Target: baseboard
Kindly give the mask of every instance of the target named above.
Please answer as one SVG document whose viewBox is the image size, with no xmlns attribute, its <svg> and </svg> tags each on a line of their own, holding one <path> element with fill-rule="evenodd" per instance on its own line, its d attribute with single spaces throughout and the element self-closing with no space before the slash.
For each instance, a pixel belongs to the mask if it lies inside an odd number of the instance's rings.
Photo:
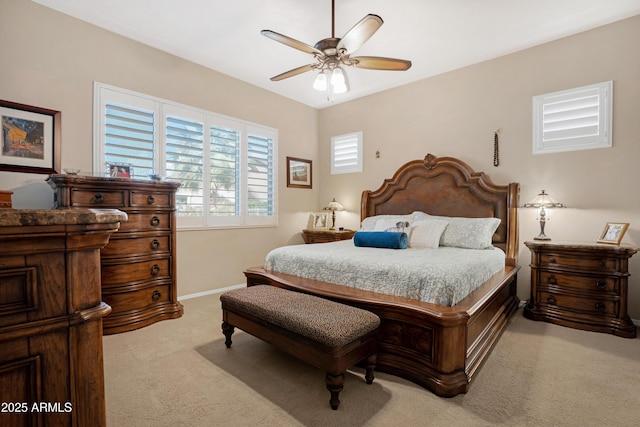
<svg viewBox="0 0 640 427">
<path fill-rule="evenodd" d="M 633 323 L 636 327 L 640 328 L 640 320 L 635 319 L 631 319 Z"/>
<path fill-rule="evenodd" d="M 223 288 L 220 288 L 207 291 L 180 296 L 177 298 L 179 301 L 184 300 L 220 293 L 223 293 L 232 290 L 241 288 L 247 285 L 243 283 L 241 284 L 235 285 Z"/>
</svg>

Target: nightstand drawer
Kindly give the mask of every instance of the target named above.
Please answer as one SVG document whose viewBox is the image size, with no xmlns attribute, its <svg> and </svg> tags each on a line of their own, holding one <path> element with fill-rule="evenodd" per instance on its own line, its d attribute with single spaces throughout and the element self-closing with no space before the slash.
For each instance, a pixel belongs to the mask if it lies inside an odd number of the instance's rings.
<svg viewBox="0 0 640 427">
<path fill-rule="evenodd" d="M 539 281 L 540 285 L 555 285 L 564 288 L 568 288 L 599 292 L 615 295 L 619 295 L 620 291 L 619 282 L 617 278 L 613 277 L 589 275 L 567 274 L 544 271 L 540 271 L 540 277 Z"/>
<path fill-rule="evenodd" d="M 598 315 L 617 316 L 618 312 L 618 304 L 616 301 L 594 298 L 588 298 L 582 297 L 578 298 L 570 295 L 559 294 L 541 291 L 539 294 L 539 300 L 541 304 L 545 304 L 549 306 L 554 306 L 562 309 L 566 309 Z"/>
<path fill-rule="evenodd" d="M 540 253 L 540 264 L 543 265 L 562 267 L 575 267 L 583 269 L 598 270 L 617 270 L 619 267 L 619 262 L 618 258 L 608 257 L 589 257 L 582 255 L 571 255 L 556 253 Z"/>
</svg>

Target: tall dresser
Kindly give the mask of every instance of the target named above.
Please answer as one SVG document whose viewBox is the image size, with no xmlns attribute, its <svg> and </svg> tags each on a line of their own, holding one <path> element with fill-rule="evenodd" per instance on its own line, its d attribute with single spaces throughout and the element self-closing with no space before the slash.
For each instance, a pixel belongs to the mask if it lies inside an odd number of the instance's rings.
<svg viewBox="0 0 640 427">
<path fill-rule="evenodd" d="M 103 300 L 112 307 L 112 313 L 103 320 L 104 335 L 124 332 L 147 326 L 162 320 L 182 317 L 183 307 L 177 300 L 176 273 L 176 231 L 175 194 L 180 183 L 114 178 L 65 175 L 51 175 L 47 181 L 55 189 L 56 208 L 114 208 L 128 213 L 128 220 L 122 223 L 119 231 L 113 235 L 109 243 L 101 252 L 101 279 Z"/>
<path fill-rule="evenodd" d="M 110 307 L 101 300 L 99 269 L 100 250 L 126 217 L 124 213 L 114 210 L 28 210 L 0 209 L 0 404 L 0 426 L 106 426 L 102 333 L 102 318 L 109 313 Z"/>
</svg>

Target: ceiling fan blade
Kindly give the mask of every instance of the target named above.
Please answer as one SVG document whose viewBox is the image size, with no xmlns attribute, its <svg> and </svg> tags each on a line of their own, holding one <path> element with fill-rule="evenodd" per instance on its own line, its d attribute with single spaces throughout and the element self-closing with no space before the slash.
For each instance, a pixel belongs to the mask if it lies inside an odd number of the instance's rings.
<svg viewBox="0 0 640 427">
<path fill-rule="evenodd" d="M 337 48 L 338 50 L 345 49 L 350 54 L 357 50 L 359 48 L 377 31 L 384 22 L 380 16 L 372 14 L 368 14 L 351 28 L 338 43 Z"/>
<path fill-rule="evenodd" d="M 269 80 L 274 81 L 278 81 L 291 77 L 301 74 L 305 72 L 310 71 L 316 68 L 318 64 L 308 64 L 310 65 L 305 65 L 288 71 L 286 72 L 273 77 Z"/>
<path fill-rule="evenodd" d="M 408 70 L 412 65 L 411 61 L 401 59 L 367 56 L 351 57 L 352 65 L 358 68 L 377 70 L 382 70 L 401 71 Z"/>
<path fill-rule="evenodd" d="M 261 34 L 271 39 L 286 45 L 293 48 L 300 50 L 307 53 L 321 55 L 325 55 L 322 51 L 304 43 L 289 37 L 270 30 L 262 30 Z"/>
</svg>

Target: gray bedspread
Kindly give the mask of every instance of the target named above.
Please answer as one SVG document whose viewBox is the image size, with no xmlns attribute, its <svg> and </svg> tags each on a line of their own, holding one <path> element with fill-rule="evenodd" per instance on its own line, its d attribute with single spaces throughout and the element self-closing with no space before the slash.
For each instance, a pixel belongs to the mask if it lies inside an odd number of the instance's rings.
<svg viewBox="0 0 640 427">
<path fill-rule="evenodd" d="M 267 256 L 265 262 L 265 269 L 273 271 L 371 291 L 449 306 L 453 306 L 497 272 L 501 271 L 505 264 L 505 253 L 497 248 L 479 250 L 448 247 L 440 247 L 436 249 L 412 248 L 401 250 L 364 247 L 356 247 L 351 240 L 330 243 L 286 246 L 272 250 Z"/>
</svg>

